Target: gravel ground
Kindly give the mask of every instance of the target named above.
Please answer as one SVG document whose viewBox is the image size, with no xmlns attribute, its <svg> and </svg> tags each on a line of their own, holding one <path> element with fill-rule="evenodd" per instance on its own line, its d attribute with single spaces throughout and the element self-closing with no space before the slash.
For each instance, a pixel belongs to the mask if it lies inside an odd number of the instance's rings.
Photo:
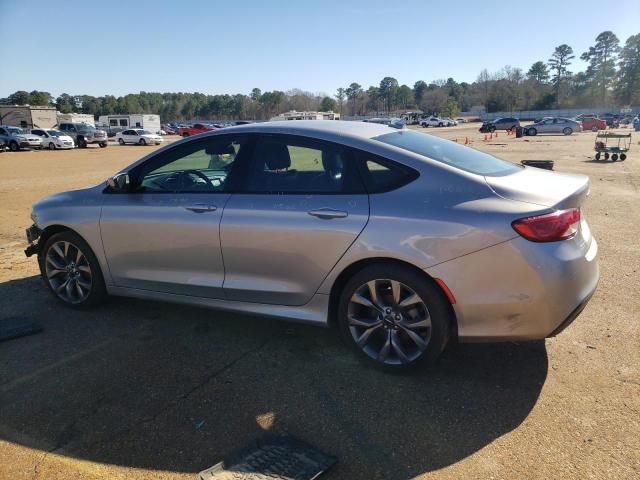
<svg viewBox="0 0 640 480">
<path fill-rule="evenodd" d="M 362 365 L 337 339 L 333 331 L 265 319 L 115 297 L 105 306 L 84 313 L 63 308 L 49 296 L 38 276 L 35 262 L 22 254 L 31 203 L 50 193 L 96 183 L 154 148 L 134 146 L 0 154 L 0 318 L 23 315 L 45 327 L 41 334 L 0 343 L 0 478 L 93 479 L 104 478 L 187 479 L 265 432 L 290 432 L 340 459 L 326 479 L 485 478 L 518 478 L 631 479 L 640 477 L 640 349 L 639 320 L 640 220 L 640 147 L 636 137 L 628 160 L 620 163 L 592 161 L 593 133 L 516 139 L 503 133 L 486 143 L 475 125 L 427 130 L 441 135 L 515 161 L 523 159 L 554 159 L 558 171 L 586 173 L 592 180 L 591 194 L 583 210 L 600 245 L 601 281 L 592 301 L 572 326 L 555 339 L 521 344 L 453 345 L 435 368 L 410 375 L 390 375 Z"/>
</svg>

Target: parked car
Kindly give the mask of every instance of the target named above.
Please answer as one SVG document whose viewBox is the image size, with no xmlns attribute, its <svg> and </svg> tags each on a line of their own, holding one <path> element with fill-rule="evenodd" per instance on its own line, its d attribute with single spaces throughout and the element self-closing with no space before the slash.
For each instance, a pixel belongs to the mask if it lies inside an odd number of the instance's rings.
<svg viewBox="0 0 640 480">
<path fill-rule="evenodd" d="M 594 113 L 582 113 L 584 114 L 580 114 L 574 117 L 574 120 L 580 122 L 584 120 L 582 119 L 589 118 L 597 118 L 598 116 Z"/>
<path fill-rule="evenodd" d="M 447 122 L 443 119 L 439 117 L 433 116 L 429 117 L 425 117 L 420 120 L 420 125 L 425 128 L 430 127 L 442 127 L 447 126 Z"/>
<path fill-rule="evenodd" d="M 116 134 L 116 140 L 121 145 L 129 144 L 150 145 L 154 144 L 159 146 L 163 141 L 162 137 L 159 135 L 143 129 L 128 129 L 130 130 L 125 130 Z"/>
<path fill-rule="evenodd" d="M 191 126 L 181 126 L 178 130 L 178 135 L 185 137 L 195 135 L 212 131 L 219 129 L 216 126 L 199 123 L 197 123 Z"/>
<path fill-rule="evenodd" d="M 85 148 L 90 144 L 97 144 L 102 148 L 108 147 L 108 141 L 106 132 L 104 130 L 100 130 L 86 123 L 70 123 L 64 122 L 59 124 L 57 130 L 72 138 L 75 144 L 80 148 Z"/>
<path fill-rule="evenodd" d="M 166 135 L 173 135 L 177 134 L 177 130 L 167 124 L 162 124 L 161 126 L 161 130 L 165 132 Z"/>
<path fill-rule="evenodd" d="M 510 117 L 505 117 L 483 122 L 483 123 L 480 129 L 480 133 L 491 133 L 497 130 L 511 130 L 515 128 L 520 126 L 520 122 L 518 119 Z"/>
<path fill-rule="evenodd" d="M 577 122 L 571 119 L 560 117 L 548 117 L 539 122 L 528 125 L 525 128 L 525 135 L 534 136 L 540 133 L 548 133 L 570 135 L 574 132 L 578 132 L 582 131 L 582 126 Z"/>
<path fill-rule="evenodd" d="M 460 117 L 455 119 L 457 123 L 467 123 L 467 120 L 464 118 Z"/>
<path fill-rule="evenodd" d="M 620 116 L 615 114 L 607 113 L 604 114 L 599 117 L 606 122 L 608 127 L 613 128 L 618 128 L 619 126 L 620 120 Z"/>
<path fill-rule="evenodd" d="M 70 136 L 66 135 L 59 131 L 54 129 L 32 129 L 31 133 L 40 137 L 42 141 L 42 147 L 52 150 L 59 149 L 71 149 L 75 147 L 74 141 Z"/>
<path fill-rule="evenodd" d="M 575 319 L 594 292 L 598 279 L 597 244 L 580 210 L 590 189 L 588 176 L 565 174 L 514 164 L 448 140 L 410 130 L 362 122 L 281 121 L 226 128 L 167 146 L 123 169 L 105 183 L 48 197 L 33 205 L 34 224 L 27 231 L 27 255 L 37 254 L 43 279 L 53 295 L 66 306 L 81 308 L 98 304 L 109 294 L 177 302 L 299 321 L 322 326 L 335 325 L 345 341 L 364 358 L 392 369 L 433 361 L 455 335 L 464 341 L 510 341 L 540 339 L 558 334 Z"/>
<path fill-rule="evenodd" d="M 591 130 L 592 132 L 596 132 L 600 130 L 605 130 L 607 127 L 607 122 L 595 116 L 590 117 L 588 116 L 582 116 L 580 121 L 576 120 L 581 126 L 583 130 Z"/>
<path fill-rule="evenodd" d="M 42 140 L 40 137 L 24 131 L 20 128 L 14 126 L 2 125 L 0 128 L 0 142 L 4 142 L 12 152 L 18 151 L 22 149 L 38 149 L 42 148 Z"/>
</svg>

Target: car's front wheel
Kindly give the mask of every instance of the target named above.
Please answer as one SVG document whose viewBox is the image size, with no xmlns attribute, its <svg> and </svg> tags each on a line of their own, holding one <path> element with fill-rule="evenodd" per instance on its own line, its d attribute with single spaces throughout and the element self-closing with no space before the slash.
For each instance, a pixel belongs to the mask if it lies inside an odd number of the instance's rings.
<svg viewBox="0 0 640 480">
<path fill-rule="evenodd" d="M 342 292 L 338 309 L 338 319 L 341 336 L 354 349 L 367 359 L 383 367 L 391 369 L 399 369 L 435 361 L 446 345 L 452 318 L 451 310 L 446 298 L 434 282 L 406 267 L 391 265 L 367 266 L 348 281 Z"/>
<path fill-rule="evenodd" d="M 51 150 L 55 150 L 56 148 L 55 144 L 52 142 L 51 141 L 48 145 L 48 149 Z"/>
<path fill-rule="evenodd" d="M 139 145 L 146 146 L 147 144 L 147 143 L 145 139 L 143 137 L 142 139 L 140 139 L 139 143 L 141 144 Z"/>
<path fill-rule="evenodd" d="M 569 127 L 565 127 L 563 130 L 563 134 L 567 136 L 572 134 L 573 132 L 573 130 Z"/>
<path fill-rule="evenodd" d="M 591 131 L 595 133 L 598 132 L 598 127 L 594 125 L 593 127 L 592 125 Z"/>
<path fill-rule="evenodd" d="M 84 308 L 96 305 L 106 298 L 106 289 L 98 262 L 89 245 L 78 235 L 70 231 L 64 231 L 53 235 L 46 241 L 40 257 L 40 268 L 47 285 L 56 298 L 66 305 L 76 308 Z"/>
<path fill-rule="evenodd" d="M 17 142 L 15 141 L 11 141 L 9 145 L 9 147 L 12 152 L 16 152 L 19 151 L 20 148 Z"/>
<path fill-rule="evenodd" d="M 527 131 L 527 135 L 530 136 L 536 136 L 537 134 L 537 129 L 535 128 L 529 128 Z"/>
<path fill-rule="evenodd" d="M 122 146 L 126 145 L 125 144 L 124 140 L 121 138 L 119 139 L 118 140 L 119 144 Z"/>
</svg>

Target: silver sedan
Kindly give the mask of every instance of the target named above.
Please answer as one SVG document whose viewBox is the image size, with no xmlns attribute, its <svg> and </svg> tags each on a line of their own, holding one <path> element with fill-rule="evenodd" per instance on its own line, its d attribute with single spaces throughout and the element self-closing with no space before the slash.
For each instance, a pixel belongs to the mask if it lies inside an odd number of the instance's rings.
<svg viewBox="0 0 640 480">
<path fill-rule="evenodd" d="M 59 301 L 75 309 L 97 305 L 109 294 L 183 303 L 336 327 L 348 344 L 366 359 L 392 369 L 434 361 L 452 337 L 465 341 L 502 341 L 540 339 L 557 334 L 576 318 L 595 290 L 598 279 L 597 245 L 580 210 L 589 190 L 589 178 L 519 166 L 453 142 L 410 130 L 359 122 L 293 121 L 244 125 L 195 136 L 156 150 L 99 185 L 50 196 L 34 204 L 26 254 L 37 255 L 45 283 Z"/>
<path fill-rule="evenodd" d="M 581 132 L 582 128 L 581 124 L 574 120 L 560 117 L 547 117 L 533 124 L 524 127 L 526 135 L 534 136 L 540 133 L 559 134 L 570 135 L 575 132 Z"/>
</svg>

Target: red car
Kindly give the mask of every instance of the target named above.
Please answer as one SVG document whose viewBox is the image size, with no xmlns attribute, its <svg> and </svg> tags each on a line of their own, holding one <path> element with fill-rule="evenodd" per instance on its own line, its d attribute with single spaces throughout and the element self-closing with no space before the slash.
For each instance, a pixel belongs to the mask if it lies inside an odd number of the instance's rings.
<svg viewBox="0 0 640 480">
<path fill-rule="evenodd" d="M 194 124 L 194 125 L 186 127 L 180 127 L 178 130 L 178 135 L 183 136 L 181 137 L 186 137 L 215 130 L 218 129 L 214 126 L 198 123 Z"/>
<path fill-rule="evenodd" d="M 596 132 L 600 130 L 604 130 L 608 127 L 606 121 L 596 117 L 583 117 L 580 122 L 584 131 L 589 130 Z"/>
</svg>

